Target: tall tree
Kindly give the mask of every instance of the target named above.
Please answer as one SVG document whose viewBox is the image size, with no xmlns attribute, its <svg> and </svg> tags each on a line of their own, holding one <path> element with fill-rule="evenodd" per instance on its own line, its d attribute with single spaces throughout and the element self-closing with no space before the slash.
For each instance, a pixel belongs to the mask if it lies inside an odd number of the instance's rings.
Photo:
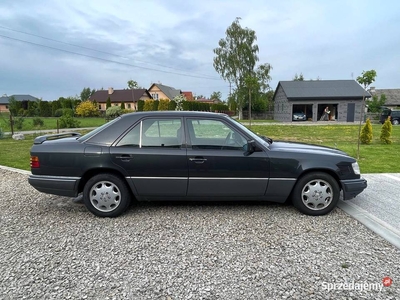
<svg viewBox="0 0 400 300">
<path fill-rule="evenodd" d="M 304 81 L 304 77 L 302 73 L 301 72 L 299 76 L 297 73 L 296 73 L 293 79 L 293 81 Z"/>
<path fill-rule="evenodd" d="M 381 94 L 379 98 L 378 97 L 377 95 L 374 95 L 371 100 L 368 101 L 368 108 L 370 112 L 375 113 L 380 112 L 386 101 L 386 96 L 385 94 Z"/>
<path fill-rule="evenodd" d="M 80 99 L 83 103 L 83 101 L 87 101 L 90 97 L 95 91 L 95 89 L 91 90 L 88 86 L 87 88 L 83 88 L 82 92 L 80 94 Z"/>
<path fill-rule="evenodd" d="M 364 87 L 365 92 L 363 93 L 363 97 L 361 110 L 360 115 L 359 131 L 358 135 L 357 152 L 357 159 L 361 158 L 360 157 L 360 142 L 362 122 L 364 114 L 365 102 L 365 93 L 368 87 L 374 82 L 377 75 L 375 70 L 371 70 L 367 71 L 363 71 L 361 75 L 357 77 L 357 82 Z"/>
<path fill-rule="evenodd" d="M 213 50 L 215 56 L 213 60 L 213 66 L 223 79 L 235 85 L 236 89 L 240 89 L 246 86 L 245 83 L 246 76 L 252 76 L 256 63 L 259 59 L 258 56 L 259 48 L 257 44 L 255 43 L 257 39 L 255 31 L 248 28 L 242 28 L 239 22 L 241 18 L 236 18 L 226 31 L 226 37 L 219 40 L 219 47 Z M 239 93 L 235 93 L 236 96 L 234 100 L 236 102 L 239 113 L 239 119 L 242 119 L 242 111 L 244 104 L 244 99 L 241 97 L 237 97 Z"/>
<path fill-rule="evenodd" d="M 129 89 L 138 89 L 139 87 L 138 83 L 136 82 L 138 81 L 130 80 L 127 82 L 128 88 Z"/>
<path fill-rule="evenodd" d="M 21 102 L 16 100 L 14 96 L 11 96 L 9 99 L 8 107 L 9 107 L 10 114 L 13 116 L 17 116 L 17 115 L 19 111 L 22 107 Z"/>
<path fill-rule="evenodd" d="M 252 105 L 251 98 L 252 92 L 259 89 L 259 83 L 258 79 L 254 74 L 253 76 L 251 75 L 246 76 L 245 80 L 245 84 L 248 90 L 248 110 L 249 116 L 248 114 L 249 121 L 249 125 L 251 128 L 251 111 Z"/>
<path fill-rule="evenodd" d="M 210 99 L 213 100 L 217 100 L 222 101 L 222 95 L 220 91 L 215 91 L 210 95 Z"/>
<path fill-rule="evenodd" d="M 106 101 L 106 109 L 110 108 L 111 106 L 111 100 L 109 96 Z"/>
</svg>

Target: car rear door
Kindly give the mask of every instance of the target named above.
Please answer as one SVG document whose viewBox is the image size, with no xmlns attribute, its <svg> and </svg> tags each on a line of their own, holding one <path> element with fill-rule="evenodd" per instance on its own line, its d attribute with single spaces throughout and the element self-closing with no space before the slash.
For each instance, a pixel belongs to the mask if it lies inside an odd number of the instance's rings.
<svg viewBox="0 0 400 300">
<path fill-rule="evenodd" d="M 187 153 L 189 169 L 189 174 L 188 197 L 225 197 L 240 198 L 264 196 L 268 183 L 269 171 L 269 159 L 266 153 L 262 151 L 252 153 L 246 157 L 244 147 L 247 143 L 247 137 L 231 125 L 219 119 L 195 118 L 187 118 L 186 123 L 187 133 L 186 137 L 188 145 Z"/>
<path fill-rule="evenodd" d="M 133 182 L 138 196 L 150 198 L 159 197 L 164 198 L 185 196 L 187 191 L 188 173 L 188 167 L 186 155 L 186 148 L 182 148 L 182 139 L 183 135 L 182 124 L 183 122 L 181 118 L 164 118 L 148 118 L 142 120 L 128 132 L 110 150 L 111 157 L 114 163 L 126 170 L 129 178 Z"/>
</svg>

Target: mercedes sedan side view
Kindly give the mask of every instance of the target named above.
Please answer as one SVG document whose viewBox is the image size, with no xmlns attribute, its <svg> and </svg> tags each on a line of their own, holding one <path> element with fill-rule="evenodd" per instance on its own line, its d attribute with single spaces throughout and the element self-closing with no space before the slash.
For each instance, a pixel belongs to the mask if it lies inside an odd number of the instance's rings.
<svg viewBox="0 0 400 300">
<path fill-rule="evenodd" d="M 249 200 L 279 202 L 290 200 L 300 212 L 310 215 L 323 215 L 328 213 L 337 205 L 341 191 L 344 200 L 353 198 L 367 188 L 367 181 L 361 177 L 359 167 L 355 159 L 336 149 L 306 144 L 273 141 L 269 138 L 257 135 L 238 122 L 224 114 L 200 112 L 139 112 L 123 115 L 82 136 L 76 133 L 67 133 L 37 137 L 31 149 L 31 173 L 29 183 L 40 192 L 76 198 L 80 193 L 88 210 L 100 217 L 116 217 L 127 209 L 131 201 L 170 200 L 200 201 L 207 200 Z"/>
</svg>

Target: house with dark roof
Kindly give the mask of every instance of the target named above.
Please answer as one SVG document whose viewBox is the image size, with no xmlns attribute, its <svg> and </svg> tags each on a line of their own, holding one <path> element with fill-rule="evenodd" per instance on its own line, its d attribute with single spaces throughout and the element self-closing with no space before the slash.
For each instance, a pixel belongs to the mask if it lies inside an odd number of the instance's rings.
<svg viewBox="0 0 400 300">
<path fill-rule="evenodd" d="M 383 93 L 386 97 L 386 100 L 384 106 L 391 108 L 393 108 L 400 107 L 400 89 L 376 89 L 375 87 L 371 87 L 368 91 L 373 96 L 377 96 L 379 99 Z"/>
<path fill-rule="evenodd" d="M 110 98 L 111 104 L 113 106 L 121 106 L 123 101 L 126 109 L 137 110 L 137 104 L 138 100 L 144 100 L 153 99 L 149 93 L 146 89 L 133 89 L 115 90 L 111 87 L 106 90 L 101 90 L 97 91 L 90 96 L 89 100 L 97 102 L 99 110 L 104 111 L 106 110 L 106 103 L 108 98 Z"/>
<path fill-rule="evenodd" d="M 165 99 L 172 100 L 177 96 L 183 93 L 179 90 L 169 86 L 163 85 L 159 83 L 153 83 L 148 90 L 152 98 L 155 100 Z"/>
<path fill-rule="evenodd" d="M 27 109 L 28 105 L 28 101 L 32 101 L 31 102 L 38 100 L 38 99 L 30 95 L 10 95 L 12 96 L 2 95 L 4 96 L 0 97 L 0 112 L 9 112 L 9 102 L 11 97 L 13 97 L 16 101 L 21 102 L 21 106 L 25 109 Z"/>
<path fill-rule="evenodd" d="M 280 121 L 291 122 L 294 113 L 304 112 L 308 121 L 319 121 L 324 113 L 325 108 L 328 107 L 329 114 L 327 119 L 331 121 L 348 122 L 360 121 L 361 109 L 365 109 L 363 102 L 363 95 L 366 99 L 372 96 L 366 91 L 354 80 L 318 80 L 316 81 L 279 81 L 273 97 L 274 105 L 274 119 Z"/>
</svg>

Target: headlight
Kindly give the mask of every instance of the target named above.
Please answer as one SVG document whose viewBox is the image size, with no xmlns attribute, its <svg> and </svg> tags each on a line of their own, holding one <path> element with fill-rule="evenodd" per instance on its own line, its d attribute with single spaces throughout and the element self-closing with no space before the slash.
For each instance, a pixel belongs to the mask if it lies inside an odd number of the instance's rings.
<svg viewBox="0 0 400 300">
<path fill-rule="evenodd" d="M 353 162 L 355 163 L 352 163 L 352 167 L 355 174 L 360 175 L 360 168 L 357 162 Z"/>
</svg>

